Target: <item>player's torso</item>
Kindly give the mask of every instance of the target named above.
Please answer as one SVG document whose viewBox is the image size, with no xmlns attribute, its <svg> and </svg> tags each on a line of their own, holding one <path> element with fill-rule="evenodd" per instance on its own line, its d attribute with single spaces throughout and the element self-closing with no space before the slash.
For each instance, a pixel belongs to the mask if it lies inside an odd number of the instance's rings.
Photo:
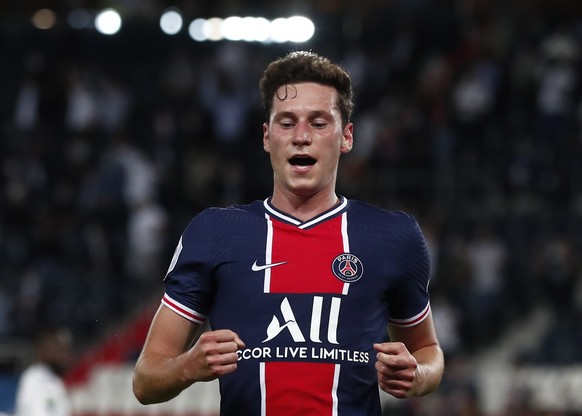
<svg viewBox="0 0 582 416">
<path fill-rule="evenodd" d="M 363 414 L 379 411 L 374 365 L 375 357 L 372 345 L 385 339 L 388 314 L 386 298 L 391 282 L 389 261 L 382 242 L 386 237 L 377 233 L 378 229 L 344 207 L 308 223 L 300 223 L 272 210 L 241 226 L 224 243 L 224 261 L 215 268 L 216 295 L 209 319 L 212 328 L 228 328 L 238 332 L 247 347 L 239 353 L 238 372 L 221 380 L 223 389 L 230 392 L 228 402 L 222 406 L 246 406 L 249 394 L 260 394 L 264 414 L 297 414 L 294 405 L 301 405 L 301 414 L 310 414 L 304 409 L 309 408 L 316 414 L 347 414 L 341 409 L 362 408 L 362 397 L 369 401 Z M 301 403 L 293 403 L 295 386 L 300 390 Z M 255 404 L 255 409 L 248 409 L 248 414 L 259 414 Z"/>
</svg>

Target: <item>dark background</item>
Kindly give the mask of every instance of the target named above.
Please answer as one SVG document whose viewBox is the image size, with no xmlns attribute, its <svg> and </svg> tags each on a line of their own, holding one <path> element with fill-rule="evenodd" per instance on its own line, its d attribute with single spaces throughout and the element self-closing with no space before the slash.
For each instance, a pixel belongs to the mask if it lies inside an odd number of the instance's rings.
<svg viewBox="0 0 582 416">
<path fill-rule="evenodd" d="M 582 363 L 582 291 L 580 262 L 582 198 L 582 97 L 581 93 L 582 1 L 447 1 L 443 0 L 276 2 L 251 1 L 68 1 L 1 2 L 0 7 L 0 308 L 1 366 L 8 375 L 19 372 L 22 359 L 9 346 L 27 345 L 32 335 L 45 323 L 63 323 L 73 328 L 81 351 L 98 342 L 119 322 L 131 318 L 138 310 L 160 300 L 162 279 L 179 235 L 192 216 L 204 208 L 264 199 L 271 191 L 270 167 L 261 145 L 261 112 L 257 84 L 267 62 L 294 49 L 311 49 L 343 64 L 351 72 L 356 90 L 355 150 L 341 162 L 339 188 L 346 197 L 364 199 L 388 209 L 402 209 L 415 214 L 428 239 L 433 261 L 432 296 L 436 323 L 449 363 L 456 364 L 500 345 L 507 336 L 541 314 L 552 324 L 534 328 L 536 343 L 511 351 L 511 363 L 562 366 Z M 179 7 L 187 23 L 196 17 L 263 16 L 269 19 L 299 14 L 310 17 L 317 27 L 314 38 L 302 45 L 231 42 L 193 42 L 185 29 L 171 37 L 159 30 L 158 18 L 168 6 Z M 73 29 L 66 21 L 72 9 L 93 10 L 115 6 L 125 19 L 119 34 L 104 36 L 91 29 Z M 40 8 L 52 8 L 57 18 L 55 26 L 44 31 L 34 27 L 30 17 Z M 471 379 L 445 381 L 443 392 L 453 392 L 459 383 L 471 398 L 475 390 Z"/>
</svg>

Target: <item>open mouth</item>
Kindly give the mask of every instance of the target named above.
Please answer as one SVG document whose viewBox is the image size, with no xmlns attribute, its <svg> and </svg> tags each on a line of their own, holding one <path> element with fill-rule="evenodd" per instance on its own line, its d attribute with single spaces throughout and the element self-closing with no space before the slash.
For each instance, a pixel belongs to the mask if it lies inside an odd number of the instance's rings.
<svg viewBox="0 0 582 416">
<path fill-rule="evenodd" d="M 293 157 L 289 159 L 289 163 L 294 166 L 311 166 L 315 164 L 316 160 L 313 158 L 306 156 L 296 156 L 298 157 Z"/>
</svg>

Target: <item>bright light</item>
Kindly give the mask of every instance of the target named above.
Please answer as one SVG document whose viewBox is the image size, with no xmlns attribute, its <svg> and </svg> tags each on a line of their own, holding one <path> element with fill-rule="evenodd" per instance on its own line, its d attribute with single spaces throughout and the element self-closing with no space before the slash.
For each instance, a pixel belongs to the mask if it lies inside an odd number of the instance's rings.
<svg viewBox="0 0 582 416">
<path fill-rule="evenodd" d="M 266 44 L 292 42 L 297 43 L 308 42 L 315 34 L 315 25 L 309 18 L 302 16 L 281 17 L 270 21 L 264 17 L 250 17 L 230 16 L 225 18 L 218 17 L 208 18 L 197 18 L 191 21 L 188 27 L 188 35 L 197 42 L 216 41 L 226 40 L 231 41 L 260 42 Z M 102 34 L 111 35 L 116 34 L 121 28 L 123 22 L 119 13 L 114 8 L 108 8 L 97 13 L 93 10 L 75 9 L 70 12 L 67 19 L 70 26 L 76 29 L 96 28 Z M 159 27 L 166 35 L 176 35 L 183 29 L 185 23 L 181 11 L 177 7 L 168 7 L 162 13 L 159 20 Z M 50 9 L 40 9 L 33 17 L 33 22 L 36 27 L 44 29 L 52 27 L 56 20 L 56 15 Z"/>
<path fill-rule="evenodd" d="M 277 18 L 271 22 L 270 26 L 271 32 L 270 40 L 274 42 L 280 43 L 284 43 L 288 40 L 288 36 L 292 28 L 288 24 L 288 19 L 284 18 Z"/>
<path fill-rule="evenodd" d="M 288 18 L 277 18 L 270 23 L 271 37 L 267 40 L 270 41 L 279 43 L 290 42 L 294 42 L 298 43 L 305 42 L 313 37 L 315 30 L 315 26 L 311 20 L 302 16 L 295 16 Z"/>
<path fill-rule="evenodd" d="M 221 41 L 224 37 L 221 29 L 222 25 L 223 19 L 215 17 L 208 19 L 208 25 L 209 31 L 207 35 L 208 40 L 213 41 Z"/>
<path fill-rule="evenodd" d="M 121 17 L 118 12 L 113 9 L 105 9 L 96 16 L 95 22 L 95 26 L 98 31 L 103 34 L 107 35 L 111 35 L 115 34 L 120 30 L 122 23 Z"/>
<path fill-rule="evenodd" d="M 194 20 L 190 23 L 188 31 L 191 38 L 198 42 L 227 40 L 232 41 L 262 42 L 266 43 L 273 42 L 281 43 L 288 42 L 305 42 L 313 37 L 315 30 L 315 26 L 311 20 L 302 16 L 295 16 L 288 18 L 278 18 L 272 21 L 262 17 L 246 17 L 232 16 L 224 19 L 215 17 L 208 19 L 199 18 Z"/>
<path fill-rule="evenodd" d="M 288 18 L 287 23 L 289 29 L 288 36 L 288 40 L 292 42 L 302 43 L 310 39 L 314 35 L 315 27 L 312 21 L 306 17 L 300 16 L 295 16 Z"/>
<path fill-rule="evenodd" d="M 224 39 L 224 35 L 222 30 L 224 19 L 215 17 L 214 18 L 206 19 L 199 18 L 192 21 L 189 27 L 189 34 L 191 38 L 197 41 L 219 41 Z"/>
<path fill-rule="evenodd" d="M 271 24 L 268 20 L 263 17 L 257 17 L 254 22 L 252 29 L 252 35 L 255 40 L 259 42 L 266 42 L 271 34 Z"/>
<path fill-rule="evenodd" d="M 192 21 L 189 27 L 188 31 L 190 36 L 193 40 L 201 42 L 207 40 L 207 37 L 205 33 L 209 32 L 209 28 L 205 28 L 208 24 L 206 19 L 199 18 Z"/>
<path fill-rule="evenodd" d="M 248 41 L 253 41 L 264 42 L 269 38 L 270 34 L 270 23 L 267 19 L 259 17 L 256 18 L 252 17 L 245 17 L 243 20 L 243 24 L 246 29 L 245 33 L 243 36 L 243 40 Z"/>
<path fill-rule="evenodd" d="M 160 27 L 163 32 L 169 35 L 173 35 L 178 33 L 182 28 L 183 24 L 183 20 L 181 15 L 179 11 L 174 8 L 165 10 L 160 19 Z"/>
<path fill-rule="evenodd" d="M 223 35 L 225 39 L 233 41 L 237 41 L 241 40 L 243 36 L 245 31 L 244 22 L 242 18 L 237 16 L 233 16 L 227 18 L 222 21 L 221 30 Z"/>
<path fill-rule="evenodd" d="M 32 22 L 35 27 L 39 29 L 50 29 L 55 25 L 56 21 L 56 15 L 53 10 L 47 9 L 41 9 L 33 14 L 32 18 Z"/>
</svg>

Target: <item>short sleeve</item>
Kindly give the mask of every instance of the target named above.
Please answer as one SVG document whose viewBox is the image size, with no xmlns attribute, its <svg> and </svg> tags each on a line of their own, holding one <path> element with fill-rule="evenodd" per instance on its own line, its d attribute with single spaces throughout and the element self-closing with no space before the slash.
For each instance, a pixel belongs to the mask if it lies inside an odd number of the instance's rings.
<svg viewBox="0 0 582 416">
<path fill-rule="evenodd" d="M 198 324 L 203 324 L 211 305 L 214 294 L 212 279 L 212 271 L 214 267 L 212 235 L 209 231 L 208 216 L 202 213 L 192 220 L 181 235 L 177 245 L 167 273 L 164 279 L 165 292 L 162 303 L 183 317 Z"/>
<path fill-rule="evenodd" d="M 398 256 L 400 265 L 399 279 L 389 293 L 389 303 L 390 323 L 400 326 L 414 326 L 421 322 L 427 317 L 430 310 L 429 295 L 430 267 L 430 254 L 424 236 L 416 220 L 412 216 L 405 214 L 408 220 L 404 222 L 405 226 L 401 231 L 401 238 Z"/>
</svg>

